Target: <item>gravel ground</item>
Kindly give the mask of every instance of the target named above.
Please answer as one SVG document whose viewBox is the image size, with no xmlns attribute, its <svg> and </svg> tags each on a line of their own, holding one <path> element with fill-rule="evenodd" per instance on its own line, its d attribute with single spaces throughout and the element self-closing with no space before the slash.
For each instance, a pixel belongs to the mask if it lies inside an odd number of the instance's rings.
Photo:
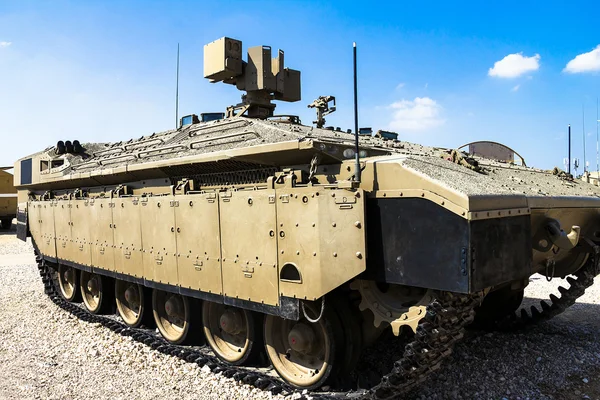
<svg viewBox="0 0 600 400">
<path fill-rule="evenodd" d="M 212 374 L 194 365 L 159 353 L 99 326 L 80 321 L 59 309 L 45 296 L 33 258 L 31 246 L 18 241 L 10 231 L 0 237 L 0 399 L 77 399 L 82 398 L 141 399 L 175 398 L 184 399 L 255 399 L 280 398 L 239 384 L 232 380 Z M 416 399 L 600 399 L 600 283 L 596 283 L 577 304 L 561 316 L 523 333 L 499 333 L 469 332 L 468 339 L 457 347 L 450 364 L 408 397 Z M 535 279 L 526 292 L 529 301 L 547 297 L 550 291 L 556 292 L 557 281 L 548 283 L 543 279 Z"/>
</svg>

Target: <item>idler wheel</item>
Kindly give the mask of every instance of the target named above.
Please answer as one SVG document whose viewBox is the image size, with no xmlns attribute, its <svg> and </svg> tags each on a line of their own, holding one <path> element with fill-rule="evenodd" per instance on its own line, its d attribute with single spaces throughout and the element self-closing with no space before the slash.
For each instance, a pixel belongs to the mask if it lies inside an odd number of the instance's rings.
<svg viewBox="0 0 600 400">
<path fill-rule="evenodd" d="M 188 298 L 179 294 L 165 292 L 154 288 L 152 296 L 152 306 L 154 319 L 161 334 L 166 340 L 173 344 L 181 344 L 185 342 L 189 335 L 191 323 L 191 315 L 190 302 Z"/>
<path fill-rule="evenodd" d="M 144 293 L 144 289 L 141 285 L 120 280 L 116 280 L 115 285 L 115 296 L 118 313 L 126 324 L 131 327 L 138 327 L 143 324 L 148 325 L 148 317 L 152 314 L 146 310 L 151 307 L 146 307 L 148 302 Z"/>
<path fill-rule="evenodd" d="M 60 291 L 61 296 L 66 300 L 70 302 L 74 302 L 79 300 L 78 296 L 79 294 L 78 279 L 78 272 L 74 267 L 70 267 L 60 264 L 58 268 L 58 280 Z"/>
<path fill-rule="evenodd" d="M 271 315 L 266 315 L 264 325 L 264 337 L 266 352 L 274 368 L 283 379 L 294 387 L 311 390 L 323 386 L 332 373 L 336 359 L 336 348 L 340 339 L 333 329 L 335 324 L 339 324 L 338 319 L 327 310 L 317 323 L 312 323 L 303 318 L 298 321 L 294 321 Z M 320 313 L 307 305 L 307 312 L 311 318 L 316 318 Z"/>
<path fill-rule="evenodd" d="M 89 312 L 93 314 L 101 314 L 110 313 L 112 306 L 112 296 L 110 285 L 107 278 L 101 275 L 85 271 L 80 271 L 80 288 L 84 305 Z"/>
<path fill-rule="evenodd" d="M 207 342 L 218 357 L 224 361 L 233 365 L 239 365 L 246 364 L 256 359 L 262 349 L 260 329 L 260 316 L 250 311 L 221 304 L 205 301 L 202 308 L 203 329 Z"/>
</svg>

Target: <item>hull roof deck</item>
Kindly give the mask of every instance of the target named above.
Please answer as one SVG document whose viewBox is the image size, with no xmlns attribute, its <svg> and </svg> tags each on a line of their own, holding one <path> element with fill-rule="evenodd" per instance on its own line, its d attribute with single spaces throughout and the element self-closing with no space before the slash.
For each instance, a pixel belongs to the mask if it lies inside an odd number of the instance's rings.
<svg viewBox="0 0 600 400">
<path fill-rule="evenodd" d="M 192 125 L 176 130 L 171 130 L 121 142 L 84 144 L 85 156 L 69 154 L 65 156 L 71 165 L 59 175 L 46 178 L 43 182 L 71 180 L 97 176 L 104 176 L 155 168 L 167 168 L 179 165 L 210 163 L 223 161 L 238 162 L 242 165 L 277 166 L 309 163 L 315 152 L 323 155 L 321 164 L 338 163 L 344 158 L 340 152 L 345 148 L 353 148 L 354 140 L 353 134 L 293 124 L 243 118 L 236 118 Z M 360 136 L 360 147 L 367 151 L 368 156 L 398 155 L 395 162 L 447 188 L 470 197 L 485 196 L 525 196 L 529 198 L 552 198 L 561 197 L 564 202 L 576 198 L 596 207 L 600 206 L 600 188 L 582 181 L 562 179 L 548 171 L 505 163 L 476 157 L 484 172 L 477 172 L 443 159 L 448 149 L 420 145 L 396 140 L 386 140 L 369 136 Z M 52 157 L 56 156 L 53 147 L 40 152 Z M 329 149 L 335 149 L 338 154 L 333 154 Z"/>
</svg>

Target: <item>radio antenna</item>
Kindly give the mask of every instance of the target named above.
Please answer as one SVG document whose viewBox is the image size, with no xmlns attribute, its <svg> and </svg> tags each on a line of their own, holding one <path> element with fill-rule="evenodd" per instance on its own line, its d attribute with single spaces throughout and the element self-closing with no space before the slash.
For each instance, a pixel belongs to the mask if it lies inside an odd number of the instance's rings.
<svg viewBox="0 0 600 400">
<path fill-rule="evenodd" d="M 179 96 L 178 98 L 179 90 L 179 61 L 180 53 L 179 44 L 178 42 L 177 49 L 177 56 L 176 77 L 176 122 L 175 129 L 178 129 L 179 123 L 178 111 L 179 105 Z"/>
<path fill-rule="evenodd" d="M 357 49 L 356 42 L 353 42 L 353 56 L 354 78 L 354 112 L 355 134 L 355 164 L 354 181 L 360 183 L 361 181 L 361 172 L 359 152 L 359 139 L 358 108 L 357 85 Z"/>
<path fill-rule="evenodd" d="M 586 144 L 585 125 L 585 107 L 583 103 L 582 108 L 582 115 L 583 143 L 583 153 L 584 169 L 584 173 L 585 173 L 587 169 L 586 156 Z"/>
<path fill-rule="evenodd" d="M 598 175 L 598 179 L 596 182 L 600 187 L 600 168 L 598 165 L 598 154 L 600 149 L 598 147 L 598 124 L 600 121 L 600 115 L 598 115 L 598 99 L 596 96 L 596 172 Z"/>
<path fill-rule="evenodd" d="M 568 128 L 568 150 L 567 169 L 567 173 L 570 174 L 571 172 L 571 164 L 572 160 L 571 159 L 571 126 L 569 123 Z"/>
</svg>

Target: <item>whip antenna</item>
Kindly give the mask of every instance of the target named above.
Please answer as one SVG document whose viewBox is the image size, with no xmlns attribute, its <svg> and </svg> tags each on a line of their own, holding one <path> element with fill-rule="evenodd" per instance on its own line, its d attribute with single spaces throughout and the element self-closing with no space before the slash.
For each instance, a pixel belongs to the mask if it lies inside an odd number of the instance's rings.
<svg viewBox="0 0 600 400">
<path fill-rule="evenodd" d="M 586 145 L 585 126 L 585 109 L 583 104 L 582 106 L 582 115 L 583 143 L 583 150 L 584 170 L 584 174 L 587 170 L 586 155 Z"/>
<path fill-rule="evenodd" d="M 354 181 L 361 183 L 361 173 L 359 153 L 359 138 L 358 109 L 357 86 L 357 49 L 356 42 L 353 42 L 353 56 L 354 78 L 354 111 L 355 133 L 355 166 Z"/>
<path fill-rule="evenodd" d="M 571 127 L 569 123 L 568 128 L 568 150 L 567 169 L 567 173 L 570 174 L 571 172 Z"/>
<path fill-rule="evenodd" d="M 177 56 L 176 77 L 176 122 L 175 129 L 178 129 L 179 123 L 178 111 L 179 105 L 179 100 L 178 96 L 179 90 L 179 57 L 180 55 L 179 44 L 178 42 L 177 49 Z"/>
</svg>

